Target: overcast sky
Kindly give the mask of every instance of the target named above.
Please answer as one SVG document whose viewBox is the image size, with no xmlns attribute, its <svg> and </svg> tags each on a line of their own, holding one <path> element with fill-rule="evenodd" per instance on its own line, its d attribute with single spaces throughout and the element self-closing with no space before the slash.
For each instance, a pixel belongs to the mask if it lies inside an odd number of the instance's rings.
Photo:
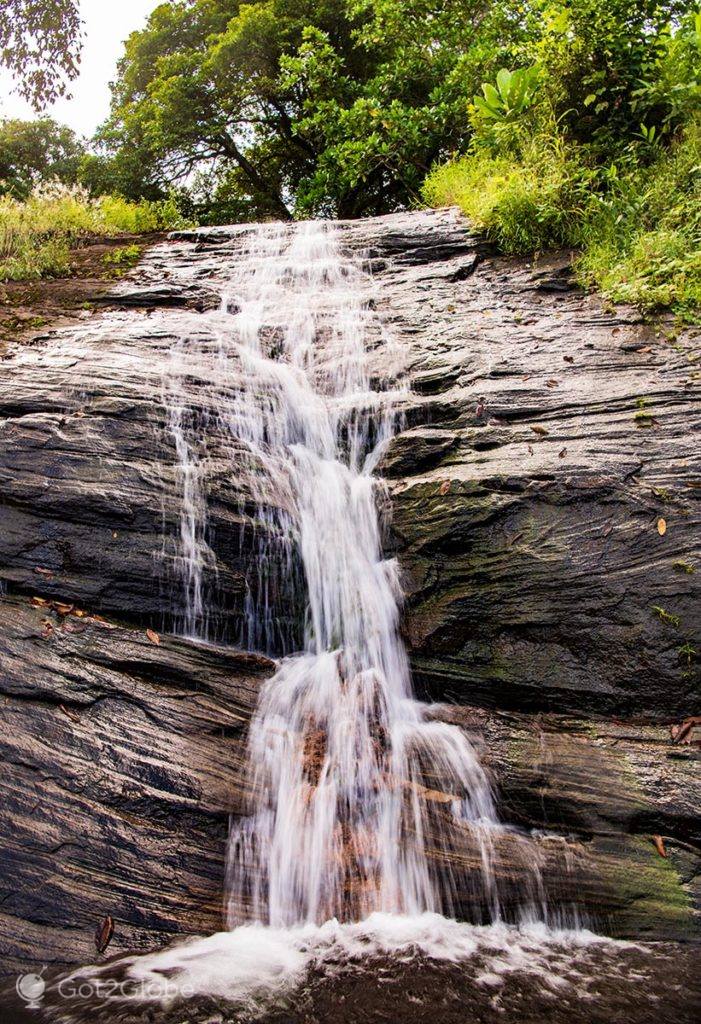
<svg viewBox="0 0 701 1024">
<path fill-rule="evenodd" d="M 81 0 L 80 6 L 83 23 L 84 39 L 80 76 L 72 85 L 70 99 L 62 99 L 45 112 L 58 121 L 67 124 L 81 135 L 90 136 L 109 113 L 109 83 L 115 76 L 116 63 L 122 52 L 123 42 L 131 32 L 144 26 L 150 12 L 156 8 L 162 0 Z M 23 100 L 12 92 L 12 79 L 5 71 L 0 76 L 0 117 L 33 118 L 37 116 Z"/>
</svg>

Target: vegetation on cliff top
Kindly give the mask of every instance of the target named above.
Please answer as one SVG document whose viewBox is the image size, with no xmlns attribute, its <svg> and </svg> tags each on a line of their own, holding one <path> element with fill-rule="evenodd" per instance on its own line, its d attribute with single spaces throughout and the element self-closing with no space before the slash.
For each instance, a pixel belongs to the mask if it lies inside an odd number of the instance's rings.
<svg viewBox="0 0 701 1024">
<path fill-rule="evenodd" d="M 70 187 L 57 183 L 39 186 L 23 201 L 8 196 L 0 197 L 0 280 L 22 280 L 66 274 L 70 269 L 72 248 L 84 238 L 114 234 L 146 233 L 184 225 L 184 219 L 172 200 L 132 202 L 118 196 L 103 196 L 91 198 L 81 186 Z"/>
<path fill-rule="evenodd" d="M 601 288 L 613 300 L 630 301 L 648 310 L 670 307 L 686 320 L 698 320 L 701 303 L 701 13 L 690 5 L 572 0 L 540 24 L 540 31 L 529 37 L 513 59 L 523 65 L 513 76 L 505 69 L 474 98 L 469 117 L 474 131 L 466 153 L 434 168 L 424 184 L 424 196 L 430 204 L 456 204 L 507 253 L 531 253 L 554 246 L 568 246 L 580 251 L 575 263 L 580 282 Z"/>
<path fill-rule="evenodd" d="M 311 216 L 357 216 L 380 213 L 422 202 L 459 204 L 473 222 L 509 252 L 530 253 L 557 244 L 579 249 L 579 279 L 646 308 L 670 307 L 693 320 L 701 303 L 701 19 L 696 0 L 320 0 L 175 0 L 156 6 L 145 28 L 129 36 L 114 85 L 111 114 L 89 147 L 47 118 L 31 127 L 16 121 L 0 125 L 0 192 L 9 196 L 0 214 L 9 224 L 33 219 L 16 205 L 45 179 L 81 185 L 101 209 L 108 194 L 122 201 L 172 204 L 169 210 L 202 223 Z M 79 51 L 71 36 L 76 0 L 51 0 L 55 44 L 64 54 L 63 80 L 70 75 Z M 49 68 L 37 78 L 37 57 L 17 52 L 15 71 L 25 74 L 25 92 L 41 102 L 63 87 Z M 31 35 L 33 5 L 20 0 L 0 0 L 0 40 L 22 24 L 9 13 L 30 15 L 23 30 Z M 1 274 L 21 266 L 6 247 Z M 62 261 L 47 259 L 33 269 L 53 273 Z"/>
</svg>

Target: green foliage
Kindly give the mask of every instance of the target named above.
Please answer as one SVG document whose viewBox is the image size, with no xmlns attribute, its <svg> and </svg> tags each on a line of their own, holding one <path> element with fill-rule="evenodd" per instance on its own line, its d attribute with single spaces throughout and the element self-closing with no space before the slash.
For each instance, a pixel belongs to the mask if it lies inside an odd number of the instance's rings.
<svg viewBox="0 0 701 1024">
<path fill-rule="evenodd" d="M 38 109 L 44 108 L 66 92 L 68 82 L 77 76 L 81 44 L 79 0 L 0 0 L 0 61 L 12 74 L 18 91 Z"/>
<path fill-rule="evenodd" d="M 601 3 L 597 0 L 572 0 L 556 9 L 544 5 L 535 6 L 522 56 L 532 58 L 530 89 L 517 82 L 514 102 L 508 99 L 513 77 L 501 72 L 496 86 L 485 83 L 472 117 L 474 132 L 467 155 L 434 168 L 424 184 L 423 197 L 432 205 L 458 204 L 477 227 L 510 253 L 530 253 L 555 245 L 582 250 L 574 265 L 581 283 L 601 288 L 611 300 L 632 302 L 645 310 L 671 308 L 684 320 L 697 321 L 701 315 L 701 94 L 697 77 L 701 63 L 701 13 L 689 3 Z M 636 417 L 639 426 L 650 426 L 650 416 L 640 412 Z"/>
<path fill-rule="evenodd" d="M 118 233 L 147 232 L 182 226 L 184 221 L 174 201 L 133 203 L 118 197 L 107 196 L 91 199 L 86 191 L 78 186 L 70 187 L 56 183 L 44 185 L 34 190 L 24 202 L 6 196 L 0 199 L 0 280 L 21 280 L 64 275 L 70 270 L 70 249 L 84 237 Z M 130 252 L 136 247 L 128 246 Z"/>
<path fill-rule="evenodd" d="M 539 73 L 537 65 L 527 68 L 516 69 L 513 73 L 503 68 L 496 75 L 496 86 L 489 83 L 483 83 L 482 87 L 484 98 L 477 95 L 473 97 L 473 103 L 479 115 L 500 122 L 517 120 L 533 104 Z"/>
<path fill-rule="evenodd" d="M 43 118 L 33 121 L 10 119 L 0 120 L 0 195 L 7 194 L 19 199 L 25 199 L 36 185 L 43 181 L 58 180 L 66 184 L 74 184 L 78 179 L 80 165 L 85 153 L 84 145 L 70 128 L 60 125 L 50 118 Z"/>
<path fill-rule="evenodd" d="M 429 165 L 466 143 L 472 131 L 468 118 L 471 97 L 485 74 L 495 73 L 514 42 L 523 36 L 521 3 L 482 0 L 193 0 L 156 8 L 144 30 L 129 37 L 116 84 L 112 115 L 100 134 L 104 144 L 118 161 L 127 152 L 157 184 L 194 182 L 193 196 L 197 214 L 205 220 L 328 215 L 351 216 L 385 212 L 415 199 Z"/>
<path fill-rule="evenodd" d="M 120 276 L 128 270 L 135 266 L 139 259 L 141 253 L 142 247 L 137 244 L 124 245 L 108 250 L 103 256 L 103 262 L 110 273 L 114 276 Z"/>
</svg>

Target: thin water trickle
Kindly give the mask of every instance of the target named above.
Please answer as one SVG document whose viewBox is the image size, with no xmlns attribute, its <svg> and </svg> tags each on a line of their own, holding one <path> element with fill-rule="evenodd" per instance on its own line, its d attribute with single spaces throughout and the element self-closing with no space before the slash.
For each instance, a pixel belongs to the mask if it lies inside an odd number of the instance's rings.
<svg viewBox="0 0 701 1024">
<path fill-rule="evenodd" d="M 406 394 L 397 357 L 399 351 L 374 311 L 372 282 L 359 260 L 342 255 L 336 228 L 314 222 L 290 228 L 263 226 L 251 230 L 218 311 L 208 314 L 211 337 L 196 353 L 211 360 L 212 417 L 230 439 L 234 472 L 245 475 L 257 522 L 266 525 L 254 547 L 257 579 L 249 591 L 242 642 L 252 648 L 264 646 L 275 631 L 276 597 L 290 580 L 306 589 L 304 649 L 283 659 L 261 693 L 249 736 L 250 813 L 233 824 L 229 845 L 227 919 L 230 927 L 251 920 L 278 927 L 310 922 L 361 920 L 374 912 L 416 915 L 429 912 L 472 917 L 478 923 L 503 917 L 503 886 L 494 864 L 507 829 L 498 820 L 491 783 L 475 749 L 460 728 L 429 718 L 426 707 L 413 699 L 407 656 L 399 632 L 401 589 L 397 563 L 382 554 L 383 484 L 373 473 L 397 425 Z M 201 436 L 187 436 L 193 413 L 183 407 L 182 393 L 171 389 L 170 422 L 180 466 L 182 502 L 179 563 L 187 609 L 184 626 L 191 634 L 207 620 L 201 573 L 209 555 L 200 465 L 206 447 Z M 509 898 L 511 917 L 543 916 L 542 885 L 530 839 L 512 832 L 512 845 L 524 847 L 521 892 Z M 378 383 L 376 368 L 380 352 L 385 378 Z M 223 386 L 236 366 L 236 386 Z"/>
</svg>

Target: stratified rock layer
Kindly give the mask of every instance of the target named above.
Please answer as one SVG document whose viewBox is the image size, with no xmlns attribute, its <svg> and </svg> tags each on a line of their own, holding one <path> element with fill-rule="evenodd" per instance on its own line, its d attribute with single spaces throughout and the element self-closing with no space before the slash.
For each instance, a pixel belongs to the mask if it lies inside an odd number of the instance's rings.
<svg viewBox="0 0 701 1024">
<path fill-rule="evenodd" d="M 426 212 L 341 224 L 343 244 L 366 255 L 375 277 L 375 306 L 396 343 L 413 392 L 406 399 L 405 425 L 383 457 L 394 507 L 388 550 L 400 559 L 407 595 L 404 629 L 421 695 L 456 706 L 436 710 L 474 733 L 499 785 L 504 819 L 545 833 L 540 843 L 554 883 L 565 862 L 573 869 L 561 882 L 563 901 L 578 900 L 595 924 L 618 935 L 677 938 L 698 934 L 698 747 L 670 743 L 669 724 L 698 712 L 700 409 L 694 337 L 647 326 L 630 310 L 611 310 L 571 286 L 566 256 L 528 262 L 494 257 L 453 212 Z M 183 592 L 173 565 L 181 499 L 165 387 L 175 341 L 199 334 L 202 310 L 213 307 L 241 247 L 239 228 L 186 233 L 153 249 L 139 269 L 108 298 L 115 308 L 17 347 L 0 366 L 0 575 L 10 595 L 0 604 L 4 836 L 0 850 L 3 894 L 0 942 L 6 969 L 91 959 L 95 926 L 108 914 L 116 920 L 112 950 L 147 947 L 177 935 L 213 930 L 219 922 L 226 820 L 246 796 L 242 768 L 245 725 L 271 662 L 216 644 L 207 646 L 164 635 L 183 615 Z M 203 466 L 211 559 L 203 568 L 214 639 L 234 641 L 241 635 L 246 594 L 256 588 L 255 547 L 267 525 L 254 521 L 246 474 L 236 472 L 236 452 L 214 424 Z M 210 380 L 193 364 L 187 401 L 208 410 Z M 121 626 L 32 604 L 32 596 L 106 616 Z M 299 609 L 280 601 L 288 639 L 299 625 Z M 148 627 L 161 631 L 160 644 L 145 635 Z"/>
</svg>

